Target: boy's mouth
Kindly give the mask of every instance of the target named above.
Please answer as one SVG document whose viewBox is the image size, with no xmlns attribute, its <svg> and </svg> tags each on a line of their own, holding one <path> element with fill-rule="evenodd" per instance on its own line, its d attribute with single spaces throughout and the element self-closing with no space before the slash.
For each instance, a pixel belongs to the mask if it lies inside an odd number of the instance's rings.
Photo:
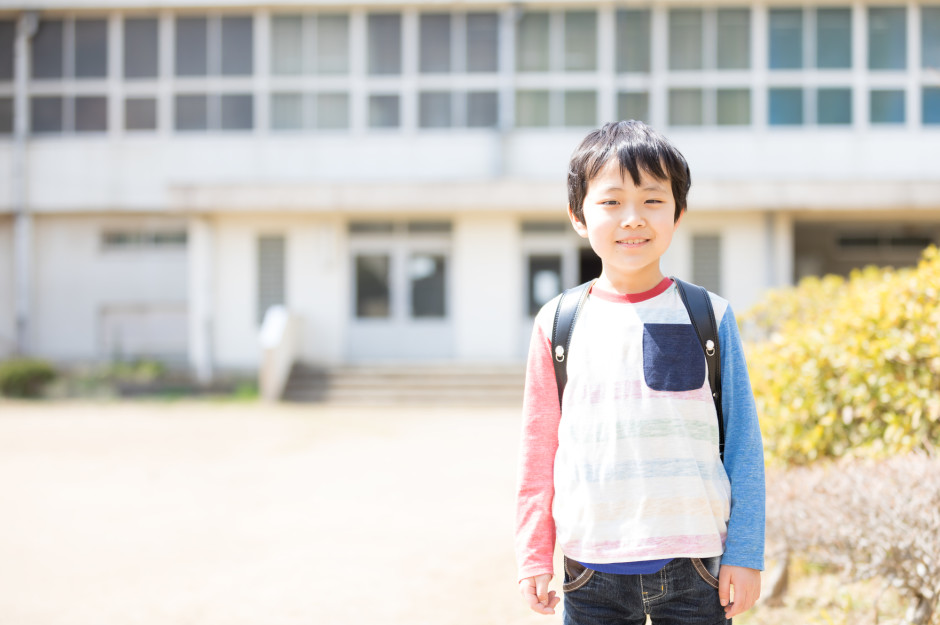
<svg viewBox="0 0 940 625">
<path fill-rule="evenodd" d="M 625 239 L 617 240 L 617 244 L 627 246 L 638 246 L 647 243 L 650 239 L 642 238 L 631 238 Z"/>
</svg>

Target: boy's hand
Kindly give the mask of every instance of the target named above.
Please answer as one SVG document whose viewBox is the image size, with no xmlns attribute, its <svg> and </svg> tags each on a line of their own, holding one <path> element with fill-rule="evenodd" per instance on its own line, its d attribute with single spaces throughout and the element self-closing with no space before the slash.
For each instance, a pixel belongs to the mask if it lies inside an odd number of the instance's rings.
<svg viewBox="0 0 940 625">
<path fill-rule="evenodd" d="M 520 592 L 529 607 L 534 611 L 541 614 L 555 614 L 554 609 L 562 599 L 556 596 L 556 591 L 548 591 L 548 585 L 552 578 L 552 574 L 543 574 L 533 577 L 525 578 L 519 582 L 519 586 Z"/>
<path fill-rule="evenodd" d="M 722 606 L 725 606 L 726 618 L 732 618 L 750 609 L 757 600 L 760 594 L 761 582 L 760 571 L 743 567 L 721 565 L 719 575 L 719 598 Z M 732 586 L 734 590 L 734 603 L 731 602 L 731 590 Z"/>
</svg>

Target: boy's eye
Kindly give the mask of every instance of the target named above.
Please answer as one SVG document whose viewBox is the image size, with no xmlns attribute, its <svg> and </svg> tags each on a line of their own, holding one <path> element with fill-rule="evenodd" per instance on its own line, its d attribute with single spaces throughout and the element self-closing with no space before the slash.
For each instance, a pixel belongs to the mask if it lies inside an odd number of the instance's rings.
<svg viewBox="0 0 940 625">
<path fill-rule="evenodd" d="M 614 205 L 618 204 L 618 200 L 604 200 L 600 203 L 603 205 Z"/>
</svg>

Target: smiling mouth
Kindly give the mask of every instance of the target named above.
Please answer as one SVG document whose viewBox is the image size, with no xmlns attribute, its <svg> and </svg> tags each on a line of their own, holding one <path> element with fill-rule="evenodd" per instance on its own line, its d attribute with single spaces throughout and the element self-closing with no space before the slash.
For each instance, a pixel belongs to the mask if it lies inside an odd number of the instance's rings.
<svg viewBox="0 0 940 625">
<path fill-rule="evenodd" d="M 621 245 L 630 246 L 638 246 L 647 243 L 650 239 L 640 238 L 633 238 L 629 239 L 625 239 L 619 240 L 616 242 Z"/>
</svg>

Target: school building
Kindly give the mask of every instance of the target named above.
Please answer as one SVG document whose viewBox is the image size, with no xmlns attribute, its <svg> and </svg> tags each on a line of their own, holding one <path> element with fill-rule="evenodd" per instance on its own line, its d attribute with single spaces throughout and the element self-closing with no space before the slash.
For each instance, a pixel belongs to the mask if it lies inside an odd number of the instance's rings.
<svg viewBox="0 0 940 625">
<path fill-rule="evenodd" d="M 842 273 L 863 264 L 911 264 L 928 243 L 940 241 L 940 4 L 939 0 L 591 1 L 345 0 L 6 0 L 0 4 L 0 358 L 19 352 L 67 363 L 148 357 L 190 366 L 205 380 L 224 371 L 253 371 L 259 367 L 259 327 L 267 307 L 282 303 L 297 321 L 296 360 L 325 367 L 362 363 L 521 363 L 535 310 L 561 289 L 598 274 L 598 260 L 565 221 L 567 157 L 588 130 L 613 119 L 644 119 L 673 139 L 690 162 L 693 181 L 688 210 L 663 269 L 718 291 L 742 312 L 768 288 L 787 285 L 807 274 Z"/>
</svg>

